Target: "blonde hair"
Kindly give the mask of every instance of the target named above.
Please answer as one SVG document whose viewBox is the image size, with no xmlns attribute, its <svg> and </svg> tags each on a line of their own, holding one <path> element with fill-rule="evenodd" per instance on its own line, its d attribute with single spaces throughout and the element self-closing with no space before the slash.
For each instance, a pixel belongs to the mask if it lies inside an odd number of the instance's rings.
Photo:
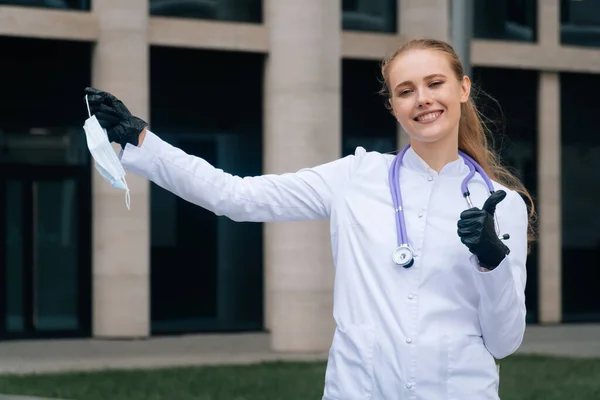
<svg viewBox="0 0 600 400">
<path fill-rule="evenodd" d="M 528 243 L 535 241 L 535 210 L 532 196 L 519 179 L 501 164 L 500 158 L 492 149 L 488 142 L 493 141 L 493 135 L 488 139 L 487 133 L 491 133 L 483 120 L 483 116 L 477 108 L 472 98 L 461 104 L 461 114 L 459 122 L 458 144 L 459 149 L 471 156 L 483 169 L 491 179 L 518 193 L 527 199 L 529 212 L 528 231 Z M 411 50 L 434 50 L 439 51 L 447 55 L 450 65 L 458 80 L 462 81 L 464 74 L 462 63 L 451 45 L 443 41 L 434 39 L 414 39 L 404 44 L 382 63 L 381 72 L 384 80 L 381 92 L 390 100 L 389 79 L 389 71 L 391 63 L 400 55 Z M 388 107 L 390 101 L 385 101 Z"/>
</svg>

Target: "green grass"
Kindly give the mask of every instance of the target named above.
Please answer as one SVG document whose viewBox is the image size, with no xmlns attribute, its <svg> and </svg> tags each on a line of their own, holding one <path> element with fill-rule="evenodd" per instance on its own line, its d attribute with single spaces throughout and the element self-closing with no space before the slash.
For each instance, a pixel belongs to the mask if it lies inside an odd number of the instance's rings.
<svg viewBox="0 0 600 400">
<path fill-rule="evenodd" d="M 75 400 L 245 400 L 302 400 L 321 399 L 325 369 L 325 363 L 265 363 L 251 366 L 226 366 L 124 371 L 107 371 L 84 373 L 50 374 L 21 376 L 11 375 L 0 375 L 0 393 L 54 397 Z M 501 361 L 501 376 L 500 393 L 502 400 L 589 400 L 600 399 L 600 359 L 575 359 L 521 356 L 513 356 Z"/>
</svg>

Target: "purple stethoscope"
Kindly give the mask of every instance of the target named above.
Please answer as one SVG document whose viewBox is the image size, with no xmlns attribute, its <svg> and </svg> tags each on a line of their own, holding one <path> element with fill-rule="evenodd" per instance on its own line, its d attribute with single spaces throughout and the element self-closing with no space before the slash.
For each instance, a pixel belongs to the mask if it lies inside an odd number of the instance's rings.
<svg viewBox="0 0 600 400">
<path fill-rule="evenodd" d="M 408 243 L 400 186 L 399 178 L 401 162 L 410 145 L 407 145 L 395 158 L 392 163 L 389 170 L 389 179 L 390 189 L 392 196 L 396 218 L 396 223 L 398 235 L 398 245 L 393 254 L 393 262 L 406 268 L 410 268 L 414 263 L 414 253 Z M 477 171 L 485 182 L 491 194 L 495 191 L 492 182 L 489 177 L 477 162 L 465 153 L 459 150 L 459 154 L 464 160 L 470 171 L 461 183 L 461 191 L 466 200 L 469 207 L 473 209 L 473 204 L 470 197 L 470 193 L 468 189 L 468 183 Z M 509 234 L 503 234 L 500 239 L 505 240 L 509 239 Z M 496 214 L 495 217 L 496 228 L 499 232 L 499 226 Z"/>
</svg>

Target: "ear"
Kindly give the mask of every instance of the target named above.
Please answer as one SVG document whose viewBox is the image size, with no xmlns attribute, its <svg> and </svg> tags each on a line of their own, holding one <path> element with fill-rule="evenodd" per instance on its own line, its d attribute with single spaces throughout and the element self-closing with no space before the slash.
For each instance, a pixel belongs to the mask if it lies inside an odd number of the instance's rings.
<svg viewBox="0 0 600 400">
<path fill-rule="evenodd" d="M 461 83 L 461 100 L 460 98 L 461 103 L 465 103 L 468 101 L 470 94 L 471 86 L 471 82 L 469 77 L 465 75 Z"/>
</svg>

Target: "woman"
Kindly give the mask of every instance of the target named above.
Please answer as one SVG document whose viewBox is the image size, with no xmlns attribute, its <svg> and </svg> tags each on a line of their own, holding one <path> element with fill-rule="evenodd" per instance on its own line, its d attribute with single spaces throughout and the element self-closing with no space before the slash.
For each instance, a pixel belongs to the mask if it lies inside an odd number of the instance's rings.
<svg viewBox="0 0 600 400">
<path fill-rule="evenodd" d="M 330 218 L 333 254 L 336 267 L 334 313 L 337 326 L 329 356 L 323 400 L 382 399 L 498 399 L 499 378 L 494 358 L 507 357 L 520 346 L 525 328 L 525 305 L 526 259 L 528 251 L 528 211 L 521 194 L 530 197 L 522 185 L 498 163 L 496 155 L 488 149 L 482 124 L 470 97 L 471 84 L 450 44 L 434 40 L 414 40 L 402 46 L 382 67 L 390 110 L 411 138 L 410 147 L 396 156 L 357 149 L 354 155 L 294 173 L 243 178 L 231 175 L 162 141 L 112 95 L 90 88 L 86 89 L 91 109 L 113 140 L 124 147 L 121 162 L 126 169 L 143 176 L 188 201 L 233 220 L 263 222 Z M 472 157 L 493 180 L 491 191 L 480 172 L 469 174 L 474 165 L 467 156 Z M 461 186 L 466 176 L 472 175 L 467 187 L 473 206 L 468 206 Z M 502 232 L 495 231 L 495 214 Z"/>
</svg>

